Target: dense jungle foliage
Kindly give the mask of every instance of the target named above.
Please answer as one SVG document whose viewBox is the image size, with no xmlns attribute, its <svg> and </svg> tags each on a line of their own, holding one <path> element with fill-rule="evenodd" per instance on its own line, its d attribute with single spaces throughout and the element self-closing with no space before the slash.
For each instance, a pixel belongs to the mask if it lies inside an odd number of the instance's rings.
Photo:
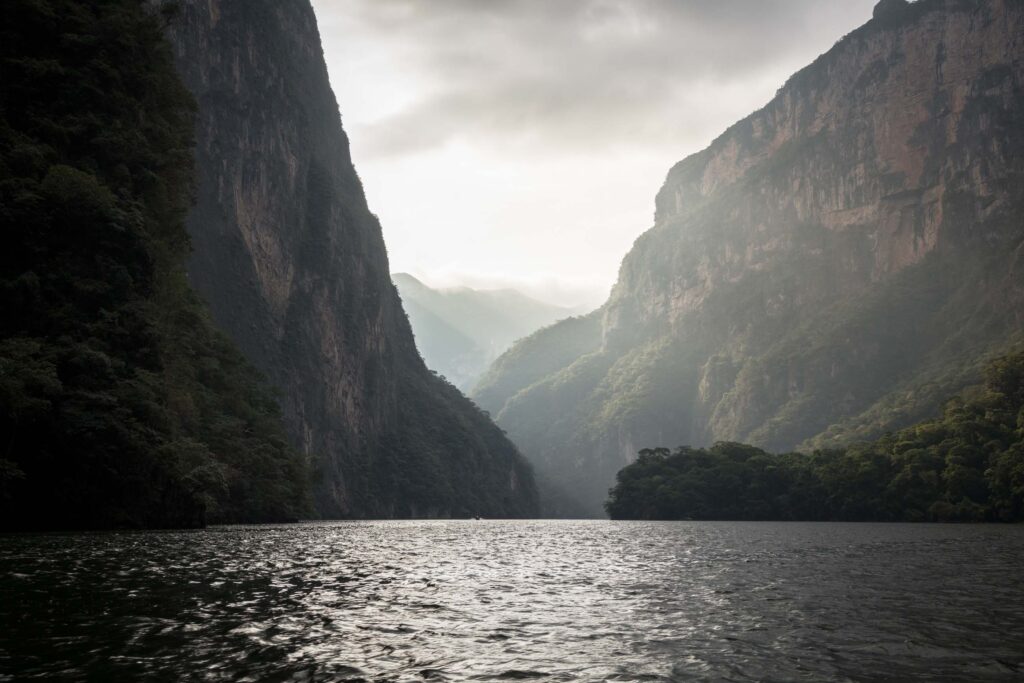
<svg viewBox="0 0 1024 683">
<path fill-rule="evenodd" d="M 308 479 L 303 458 L 286 444 L 275 399 L 257 373 L 211 323 L 187 282 L 183 264 L 190 246 L 183 222 L 191 199 L 193 102 L 175 73 L 161 23 L 172 19 L 170 11 L 152 14 L 142 0 L 4 0 L 0 28 L 0 307 L 0 524 L 4 528 L 61 528 L 191 526 L 208 522 L 284 520 L 307 512 Z"/>
<path fill-rule="evenodd" d="M 620 471 L 605 507 L 613 519 L 830 520 L 897 521 L 1024 521 L 1024 351 L 997 359 L 987 366 L 985 386 L 947 403 L 943 416 L 850 448 L 774 455 L 752 446 L 721 442 L 707 449 L 682 447 L 673 452 L 662 448 L 642 451 L 636 461 Z"/>
</svg>

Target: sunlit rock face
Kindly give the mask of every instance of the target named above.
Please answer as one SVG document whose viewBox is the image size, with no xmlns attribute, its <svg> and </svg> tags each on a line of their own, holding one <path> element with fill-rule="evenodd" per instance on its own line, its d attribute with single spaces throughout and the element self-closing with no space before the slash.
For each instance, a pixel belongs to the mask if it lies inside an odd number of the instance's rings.
<svg viewBox="0 0 1024 683">
<path fill-rule="evenodd" d="M 595 514 L 616 471 L 635 456 L 634 448 L 742 440 L 773 449 L 821 446 L 872 436 L 935 412 L 941 401 L 975 379 L 982 358 L 1013 343 L 1021 331 L 1024 183 L 1024 4 L 1010 0 L 894 2 L 880 3 L 874 18 L 789 80 L 768 105 L 731 127 L 706 149 L 673 166 L 656 199 L 655 224 L 626 255 L 591 352 L 573 357 L 538 381 L 516 383 L 517 364 L 501 361 L 480 387 L 506 386 L 504 393 L 480 392 L 481 400 L 539 467 L 578 495 Z M 533 355 L 550 355 L 542 339 L 532 339 Z"/>
<path fill-rule="evenodd" d="M 328 79 L 314 13 L 308 1 L 245 0 L 186 0 L 168 29 L 180 72 L 198 102 L 196 203 L 187 220 L 194 251 L 188 269 L 192 283 L 209 304 L 214 320 L 280 389 L 280 399 L 291 437 L 317 465 L 317 505 L 324 516 L 369 516 L 528 515 L 534 513 L 536 496 L 531 471 L 514 447 L 486 417 L 452 387 L 431 375 L 418 355 L 407 320 L 391 281 L 380 225 L 368 209 Z"/>
</svg>

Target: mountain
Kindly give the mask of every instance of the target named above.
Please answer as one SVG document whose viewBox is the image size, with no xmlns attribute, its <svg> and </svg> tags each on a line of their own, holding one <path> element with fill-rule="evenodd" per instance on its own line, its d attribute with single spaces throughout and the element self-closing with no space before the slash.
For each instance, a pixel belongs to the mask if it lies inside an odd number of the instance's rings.
<svg viewBox="0 0 1024 683">
<path fill-rule="evenodd" d="M 428 367 L 446 377 L 463 390 L 471 389 L 479 377 L 496 358 L 517 340 L 540 328 L 573 314 L 573 310 L 540 302 L 512 289 L 490 290 L 477 290 L 466 287 L 443 289 L 431 288 L 412 276 L 404 273 L 395 273 L 392 277 L 410 321 L 418 348 Z"/>
<path fill-rule="evenodd" d="M 311 513 L 306 459 L 287 444 L 279 410 L 268 384 L 214 325 L 186 281 L 184 264 L 190 247 L 184 221 L 191 195 L 193 101 L 177 77 L 161 27 L 168 14 L 147 12 L 138 0 L 109 0 L 102 2 L 9 0 L 3 4 L 0 25 L 0 81 L 4 86 L 0 117 L 0 421 L 0 528 L 17 530 L 128 527 L 189 527 L 211 522 L 284 522 Z"/>
<path fill-rule="evenodd" d="M 197 102 L 195 203 L 186 220 L 194 249 L 187 265 L 189 280 L 209 306 L 213 320 L 280 391 L 279 398 L 289 438 L 313 464 L 315 502 L 318 513 L 328 517 L 461 516 L 529 516 L 537 509 L 531 468 L 501 431 L 453 386 L 432 374 L 421 360 L 397 292 L 392 284 L 380 225 L 367 206 L 329 81 L 313 9 L 308 2 L 185 0 L 167 30 L 180 75 Z"/>
<path fill-rule="evenodd" d="M 673 166 L 656 198 L 655 222 L 626 255 L 609 300 L 591 316 L 563 321 L 524 340 L 500 357 L 475 390 L 476 401 L 491 412 L 544 476 L 571 493 L 596 516 L 615 475 L 642 447 L 741 440 L 773 451 L 830 446 L 873 437 L 937 414 L 942 401 L 978 380 L 983 362 L 1021 340 L 1024 306 L 1024 4 L 1016 0 L 922 0 L 914 3 L 886 0 L 876 6 L 873 18 L 789 80 L 765 107 L 730 127 L 707 148 Z"/>
</svg>

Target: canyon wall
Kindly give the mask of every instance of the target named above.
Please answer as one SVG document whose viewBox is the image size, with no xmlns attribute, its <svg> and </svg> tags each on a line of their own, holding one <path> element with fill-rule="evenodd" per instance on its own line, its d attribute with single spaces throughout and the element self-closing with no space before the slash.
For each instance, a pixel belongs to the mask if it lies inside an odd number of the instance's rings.
<svg viewBox="0 0 1024 683">
<path fill-rule="evenodd" d="M 530 468 L 499 429 L 456 389 L 428 371 L 417 352 L 402 304 L 391 282 L 380 225 L 367 206 L 327 74 L 314 13 L 307 0 L 282 3 L 267 0 L 186 0 L 168 28 L 180 74 L 198 102 L 196 201 L 187 221 L 194 251 L 187 267 L 191 283 L 208 303 L 215 321 L 279 390 L 279 398 L 291 440 L 306 454 L 316 471 L 315 497 L 319 513 L 331 517 L 487 515 L 516 516 L 533 514 L 536 496 Z"/>
<path fill-rule="evenodd" d="M 788 81 L 768 105 L 729 128 L 711 146 L 673 166 L 656 198 L 655 223 L 626 255 L 610 299 L 599 312 L 600 331 L 550 328 L 500 359 L 478 388 L 477 396 L 540 469 L 596 514 L 615 473 L 643 448 L 741 439 L 774 450 L 828 446 L 871 437 L 936 413 L 942 400 L 977 379 L 981 362 L 1020 340 L 1024 296 L 1021 257 L 1024 252 L 1024 4 L 1018 0 L 922 0 L 914 4 L 888 0 L 877 5 L 874 17 Z M 537 358 L 555 358 L 567 335 L 579 350 L 536 376 Z"/>
</svg>

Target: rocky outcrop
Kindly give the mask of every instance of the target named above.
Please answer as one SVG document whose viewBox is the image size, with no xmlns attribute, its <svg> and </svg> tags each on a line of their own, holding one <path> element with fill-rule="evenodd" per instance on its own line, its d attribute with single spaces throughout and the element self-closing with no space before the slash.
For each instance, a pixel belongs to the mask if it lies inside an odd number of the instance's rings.
<svg viewBox="0 0 1024 683">
<path fill-rule="evenodd" d="M 774 450 L 825 445 L 872 436 L 934 413 L 938 402 L 977 377 L 977 368 L 989 352 L 1005 348 L 1020 335 L 1024 299 L 1013 254 L 1022 252 L 1024 196 L 1024 4 L 1014 0 L 924 0 L 911 4 L 892 0 L 880 3 L 872 19 L 786 83 L 767 106 L 731 127 L 706 149 L 673 166 L 656 200 L 655 224 L 624 258 L 617 284 L 604 308 L 598 350 L 575 357 L 537 382 L 515 384 L 516 368 L 506 366 L 496 381 L 516 389 L 483 401 L 535 462 L 564 485 L 575 487 L 596 513 L 615 471 L 632 459 L 634 448 L 742 439 Z"/>
<path fill-rule="evenodd" d="M 191 282 L 208 302 L 215 321 L 277 387 L 290 436 L 319 470 L 316 500 L 324 516 L 527 515 L 533 512 L 535 495 L 531 472 L 514 447 L 488 419 L 452 387 L 429 373 L 416 351 L 409 325 L 390 277 L 380 225 L 368 209 L 328 79 L 314 13 L 308 1 L 280 3 L 269 0 L 186 0 L 168 30 L 181 75 L 198 102 L 196 203 L 187 221 L 194 249 L 188 268 Z"/>
</svg>

